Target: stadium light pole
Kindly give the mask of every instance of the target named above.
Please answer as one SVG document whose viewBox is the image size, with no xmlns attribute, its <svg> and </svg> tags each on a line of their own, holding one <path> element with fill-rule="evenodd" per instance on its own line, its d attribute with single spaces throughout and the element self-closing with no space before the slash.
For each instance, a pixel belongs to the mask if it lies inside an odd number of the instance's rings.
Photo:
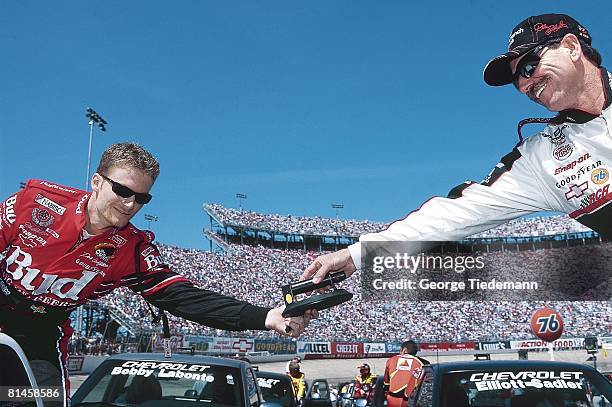
<svg viewBox="0 0 612 407">
<path fill-rule="evenodd" d="M 148 221 L 148 230 L 151 230 L 151 222 L 157 222 L 158 220 L 158 216 L 147 214 L 145 214 L 144 217 L 145 220 Z"/>
<path fill-rule="evenodd" d="M 344 208 L 344 204 L 338 203 L 332 203 L 331 206 L 336 212 L 336 216 L 337 222 L 335 226 L 334 227 L 336 234 L 336 236 L 334 240 L 335 244 L 334 245 L 334 250 L 337 251 L 337 249 L 339 238 L 338 223 L 339 225 L 339 210 Z"/>
<path fill-rule="evenodd" d="M 336 212 L 336 217 L 338 221 L 339 219 L 339 211 L 340 209 L 344 209 L 344 204 L 336 203 L 332 203 L 331 206 Z"/>
<path fill-rule="evenodd" d="M 105 125 L 108 124 L 96 111 L 89 107 L 86 107 L 86 116 L 88 120 L 89 128 L 89 139 L 87 163 L 86 174 L 85 191 L 88 192 L 89 190 L 90 178 L 90 173 L 91 155 L 93 135 L 93 130 L 94 124 L 97 124 L 99 129 L 104 132 L 106 131 Z M 76 328 L 77 332 L 82 333 L 83 317 L 83 306 L 79 306 L 76 311 Z"/>
<path fill-rule="evenodd" d="M 105 132 L 106 130 L 105 124 L 108 124 L 96 111 L 89 107 L 86 107 L 86 117 L 88 118 L 89 130 L 89 142 L 87 164 L 87 171 L 86 176 L 85 191 L 89 192 L 90 175 L 90 171 L 91 155 L 94 123 L 97 124 L 100 131 Z"/>
<path fill-rule="evenodd" d="M 247 194 L 241 193 L 236 193 L 236 198 L 240 199 L 239 200 L 239 205 L 241 213 L 243 209 L 242 206 L 242 201 L 243 199 L 247 199 Z"/>
</svg>

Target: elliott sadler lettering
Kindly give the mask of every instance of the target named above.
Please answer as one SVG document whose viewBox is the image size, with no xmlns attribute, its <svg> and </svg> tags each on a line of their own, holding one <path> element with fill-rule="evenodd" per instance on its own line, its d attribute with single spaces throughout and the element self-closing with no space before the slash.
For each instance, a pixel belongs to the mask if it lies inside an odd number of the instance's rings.
<svg viewBox="0 0 612 407">
<path fill-rule="evenodd" d="M 470 381 L 474 382 L 478 391 L 497 390 L 524 389 L 531 388 L 540 389 L 544 388 L 549 389 L 582 389 L 583 383 L 581 379 L 582 372 L 570 372 L 538 371 L 524 371 L 522 372 L 497 372 L 475 373 L 470 376 Z"/>
<path fill-rule="evenodd" d="M 70 299 L 75 301 L 79 300 L 78 296 L 85 287 L 88 284 L 96 277 L 96 273 L 89 271 L 83 271 L 81 278 L 60 278 L 56 275 L 42 274 L 40 270 L 28 267 L 32 264 L 32 258 L 30 254 L 21 250 L 20 246 L 15 246 L 15 250 L 11 255 L 6 258 L 6 270 L 15 281 L 19 281 L 23 290 L 30 291 L 35 295 L 52 294 L 62 299 Z M 39 277 L 43 278 L 38 287 L 32 284 Z M 66 287 L 70 287 L 66 292 Z"/>
</svg>

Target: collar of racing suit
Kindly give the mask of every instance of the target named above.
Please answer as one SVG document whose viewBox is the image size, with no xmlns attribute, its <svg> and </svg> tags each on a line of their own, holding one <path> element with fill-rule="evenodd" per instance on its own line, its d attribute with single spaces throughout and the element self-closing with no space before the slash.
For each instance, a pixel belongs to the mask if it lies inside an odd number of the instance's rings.
<svg viewBox="0 0 612 407">
<path fill-rule="evenodd" d="M 576 109 L 568 109 L 558 113 L 557 116 L 550 118 L 530 118 L 521 120 L 518 124 L 519 145 L 524 141 L 521 133 L 521 129 L 525 124 L 536 123 L 543 123 L 557 125 L 568 122 L 572 123 L 583 124 L 588 122 L 599 116 Z M 612 104 L 612 91 L 611 84 L 612 78 L 605 67 L 600 67 L 600 76 L 604 90 L 604 95 L 605 99 L 603 109 L 604 110 Z"/>
<path fill-rule="evenodd" d="M 559 112 L 551 121 L 552 124 L 559 124 L 567 122 L 582 124 L 587 122 L 599 116 L 576 109 L 569 109 Z M 604 88 L 604 95 L 605 99 L 603 109 L 604 111 L 612 102 L 612 93 L 609 74 L 605 68 L 601 67 L 600 70 L 602 84 Z"/>
</svg>

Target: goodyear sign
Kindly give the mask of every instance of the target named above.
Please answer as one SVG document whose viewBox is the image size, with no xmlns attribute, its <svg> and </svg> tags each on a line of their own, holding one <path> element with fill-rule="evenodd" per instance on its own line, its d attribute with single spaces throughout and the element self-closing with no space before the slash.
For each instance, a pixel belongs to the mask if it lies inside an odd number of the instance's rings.
<svg viewBox="0 0 612 407">
<path fill-rule="evenodd" d="M 297 346 L 296 342 L 288 340 L 261 339 L 263 340 L 255 339 L 254 350 L 256 352 L 263 352 L 267 351 L 273 354 L 295 354 L 297 350 Z"/>
</svg>

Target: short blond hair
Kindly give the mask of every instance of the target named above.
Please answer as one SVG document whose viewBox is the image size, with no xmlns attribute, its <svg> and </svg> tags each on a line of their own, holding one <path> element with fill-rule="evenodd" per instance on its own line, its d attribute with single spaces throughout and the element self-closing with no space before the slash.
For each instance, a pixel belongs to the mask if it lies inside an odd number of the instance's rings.
<svg viewBox="0 0 612 407">
<path fill-rule="evenodd" d="M 136 169 L 140 170 L 151 177 L 155 181 L 161 171 L 157 160 L 152 154 L 136 143 L 127 142 L 110 145 L 103 153 L 96 172 L 106 176 L 112 167 L 118 167 Z"/>
</svg>

